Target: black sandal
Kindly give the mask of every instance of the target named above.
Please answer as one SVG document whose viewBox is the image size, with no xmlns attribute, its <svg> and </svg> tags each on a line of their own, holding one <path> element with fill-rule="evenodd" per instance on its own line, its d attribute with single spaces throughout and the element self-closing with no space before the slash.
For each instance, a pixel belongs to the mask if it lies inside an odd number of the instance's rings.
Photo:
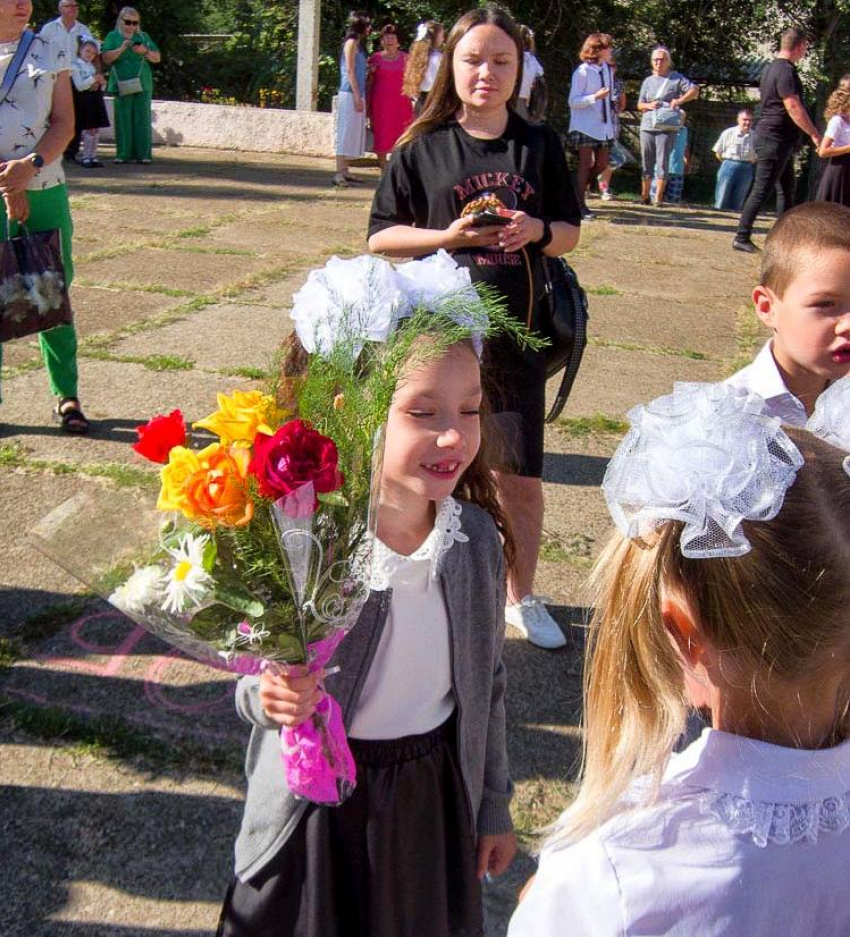
<svg viewBox="0 0 850 937">
<path fill-rule="evenodd" d="M 53 411 L 54 419 L 60 423 L 61 430 L 66 433 L 82 435 L 88 433 L 90 429 L 90 421 L 85 417 L 77 397 L 62 397 L 58 402 Z"/>
</svg>

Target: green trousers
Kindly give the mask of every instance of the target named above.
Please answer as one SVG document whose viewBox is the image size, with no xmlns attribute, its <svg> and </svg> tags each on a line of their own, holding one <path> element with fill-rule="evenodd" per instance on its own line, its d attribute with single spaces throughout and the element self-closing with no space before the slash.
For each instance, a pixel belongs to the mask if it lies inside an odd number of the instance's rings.
<svg viewBox="0 0 850 937">
<path fill-rule="evenodd" d="M 150 160 L 152 156 L 152 143 L 151 104 L 152 96 L 148 91 L 130 95 L 114 97 L 114 109 L 116 152 L 116 158 L 123 161 Z"/>
<path fill-rule="evenodd" d="M 66 185 L 62 184 L 41 191 L 35 190 L 27 192 L 30 209 L 30 216 L 26 223 L 27 230 L 32 233 L 59 228 L 61 236 L 61 247 L 67 282 L 69 286 L 73 278 L 72 243 L 73 224 L 71 218 Z M 77 351 L 76 333 L 73 325 L 58 327 L 39 333 L 39 341 L 49 380 L 51 391 L 54 395 L 62 397 L 76 397 L 78 388 Z M 5 204 L 0 198 L 0 236 L 7 230 Z M 18 233 L 19 225 L 13 222 L 10 233 L 13 237 Z M 0 364 L 2 364 L 2 345 L 0 345 Z"/>
</svg>

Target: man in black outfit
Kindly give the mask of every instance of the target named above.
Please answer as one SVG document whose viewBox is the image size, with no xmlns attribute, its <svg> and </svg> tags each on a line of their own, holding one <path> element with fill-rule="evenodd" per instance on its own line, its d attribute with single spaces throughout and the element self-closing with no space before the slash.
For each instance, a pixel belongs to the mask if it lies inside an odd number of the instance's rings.
<svg viewBox="0 0 850 937">
<path fill-rule="evenodd" d="M 771 191 L 777 189 L 777 217 L 792 206 L 795 186 L 793 155 L 801 131 L 810 137 L 815 147 L 819 146 L 821 138 L 802 103 L 803 89 L 795 64 L 804 58 L 808 49 L 808 41 L 803 31 L 796 28 L 790 28 L 781 33 L 780 50 L 775 58 L 762 72 L 760 83 L 761 115 L 756 128 L 755 150 L 757 158 L 754 182 L 743 208 L 733 245 L 734 249 L 754 254 L 758 249 L 752 241 L 751 236 L 756 217 Z"/>
</svg>

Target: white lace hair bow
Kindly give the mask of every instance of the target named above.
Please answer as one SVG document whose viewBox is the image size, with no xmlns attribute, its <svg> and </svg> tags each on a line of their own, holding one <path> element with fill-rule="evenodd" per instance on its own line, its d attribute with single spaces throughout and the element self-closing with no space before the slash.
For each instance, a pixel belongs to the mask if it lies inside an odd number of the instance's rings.
<svg viewBox="0 0 850 937">
<path fill-rule="evenodd" d="M 294 296 L 291 314 L 297 336 L 306 352 L 328 355 L 340 344 L 348 346 L 354 356 L 358 355 L 366 341 L 385 342 L 403 319 L 417 308 L 439 310 L 470 331 L 476 352 L 481 358 L 484 336 L 489 325 L 485 307 L 472 284 L 469 269 L 460 266 L 444 249 L 434 255 L 394 266 L 386 260 L 368 255 L 347 259 L 332 257 L 323 268 L 311 271 L 305 284 Z"/>
<path fill-rule="evenodd" d="M 427 36 L 428 31 L 428 27 L 426 23 L 422 21 L 417 27 L 414 41 L 420 41 L 424 40 Z"/>
<path fill-rule="evenodd" d="M 744 394 L 724 384 L 676 383 L 673 393 L 629 411 L 631 427 L 608 467 L 602 485 L 610 513 L 623 535 L 640 540 L 665 523 L 676 519 L 684 524 L 679 544 L 683 555 L 692 558 L 740 556 L 752 548 L 742 529 L 742 522 L 770 520 L 777 515 L 804 459 L 780 425 L 780 420 L 764 413 L 765 401 L 756 394 Z"/>
<path fill-rule="evenodd" d="M 806 427 L 811 433 L 823 439 L 838 448 L 850 452 L 850 375 L 832 384 L 818 397 L 814 412 L 808 421 Z M 843 461 L 844 470 L 850 475 L 850 454 Z"/>
</svg>

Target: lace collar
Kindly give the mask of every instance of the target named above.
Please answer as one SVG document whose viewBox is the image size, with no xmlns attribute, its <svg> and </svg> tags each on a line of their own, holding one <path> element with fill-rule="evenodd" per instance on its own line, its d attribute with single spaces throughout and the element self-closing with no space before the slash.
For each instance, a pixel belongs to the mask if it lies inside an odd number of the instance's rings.
<svg viewBox="0 0 850 937">
<path fill-rule="evenodd" d="M 850 740 L 830 749 L 811 751 L 786 748 L 706 728 L 698 740 L 671 760 L 664 782 L 689 789 L 696 795 L 703 812 L 713 816 L 737 834 L 749 838 L 759 847 L 817 841 L 819 834 L 840 834 L 850 828 Z"/>
<path fill-rule="evenodd" d="M 391 588 L 392 578 L 398 569 L 408 564 L 426 561 L 430 563 L 430 576 L 436 578 L 443 557 L 455 542 L 468 542 L 468 536 L 462 532 L 460 519 L 462 511 L 462 505 L 450 496 L 438 504 L 434 527 L 424 542 L 410 555 L 398 554 L 375 537 L 373 543 L 371 586 L 372 590 L 381 591 Z"/>
</svg>

